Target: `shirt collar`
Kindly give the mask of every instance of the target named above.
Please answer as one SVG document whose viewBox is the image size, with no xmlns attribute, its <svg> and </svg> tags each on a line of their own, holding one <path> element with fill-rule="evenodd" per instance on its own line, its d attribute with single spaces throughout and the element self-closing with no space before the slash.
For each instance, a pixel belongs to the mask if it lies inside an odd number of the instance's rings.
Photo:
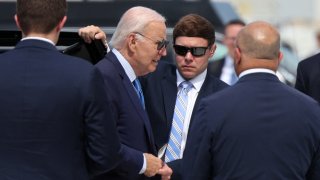
<svg viewBox="0 0 320 180">
<path fill-rule="evenodd" d="M 112 50 L 113 54 L 114 53 L 121 65 L 124 69 L 126 74 L 129 78 L 132 83 L 137 77 L 132 67 L 129 63 L 123 56 L 119 51 L 114 48 Z"/>
<path fill-rule="evenodd" d="M 204 70 L 206 71 L 204 71 L 194 78 L 188 81 L 190 82 L 194 85 L 193 86 L 197 92 L 199 92 L 205 80 L 205 78 L 207 74 L 207 69 Z M 186 81 L 181 75 L 178 70 L 177 68 L 176 72 L 177 76 L 177 87 L 184 81 Z"/>
<path fill-rule="evenodd" d="M 239 78 L 240 78 L 248 74 L 257 73 L 269 73 L 275 75 L 277 74 L 273 71 L 269 69 L 261 68 L 256 68 L 252 69 L 246 70 L 241 73 L 240 72 Z"/>
<path fill-rule="evenodd" d="M 234 65 L 234 61 L 233 58 L 229 55 L 228 54 L 225 58 L 225 63 L 228 67 L 232 67 L 233 69 Z"/>
<path fill-rule="evenodd" d="M 26 38 L 22 38 L 21 41 L 28 40 L 39 40 L 47 42 L 55 46 L 54 42 L 48 39 L 40 37 L 24 37 Z"/>
</svg>

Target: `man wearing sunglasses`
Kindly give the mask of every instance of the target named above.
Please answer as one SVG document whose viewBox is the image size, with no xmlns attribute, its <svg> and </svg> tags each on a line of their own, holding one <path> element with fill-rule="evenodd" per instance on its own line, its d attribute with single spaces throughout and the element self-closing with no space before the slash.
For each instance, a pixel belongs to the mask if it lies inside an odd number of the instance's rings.
<svg viewBox="0 0 320 180">
<path fill-rule="evenodd" d="M 110 42 L 113 48 L 96 66 L 102 73 L 106 84 L 105 88 L 112 100 L 112 105 L 116 114 L 118 131 L 122 145 L 123 162 L 112 171 L 94 179 L 96 180 L 115 179 L 119 180 L 123 179 L 138 180 L 148 179 L 158 173 L 163 175 L 163 179 L 170 178 L 171 170 L 167 165 L 163 164 L 162 160 L 155 155 L 157 155 L 154 142 L 154 138 L 148 116 L 145 110 L 145 103 L 140 83 L 137 77 L 145 75 L 155 70 L 161 57 L 166 55 L 166 47 L 168 43 L 165 39 L 166 37 L 166 31 L 165 18 L 155 11 L 151 9 L 143 7 L 132 7 L 121 18 L 113 35 Z M 89 43 L 91 39 L 100 38 L 105 39 L 105 34 L 97 27 L 93 26 L 89 26 L 79 30 L 79 34 Z"/>
<path fill-rule="evenodd" d="M 153 128 L 157 148 L 159 151 L 158 156 L 163 158 L 173 170 L 172 179 L 181 179 L 179 169 L 180 163 L 180 159 L 183 158 L 183 154 L 188 136 L 189 127 L 193 125 L 194 116 L 197 112 L 197 108 L 200 100 L 210 95 L 223 89 L 229 85 L 211 75 L 207 72 L 208 60 L 213 56 L 216 49 L 215 40 L 215 34 L 214 27 L 207 19 L 195 14 L 190 14 L 181 18 L 174 27 L 173 34 L 173 46 L 175 54 L 175 65 L 164 62 L 159 63 L 157 70 L 146 77 L 143 82 L 143 88 L 146 100 L 146 108 L 150 118 L 151 124 Z M 186 104 L 184 109 L 180 107 L 181 91 L 183 91 L 182 85 L 187 82 L 189 86 L 186 94 L 186 98 L 182 104 Z"/>
</svg>

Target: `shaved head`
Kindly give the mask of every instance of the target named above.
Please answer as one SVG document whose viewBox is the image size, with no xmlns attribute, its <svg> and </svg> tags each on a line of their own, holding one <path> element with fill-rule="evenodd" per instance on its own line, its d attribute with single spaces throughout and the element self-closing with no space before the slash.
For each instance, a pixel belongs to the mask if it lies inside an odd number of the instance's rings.
<svg viewBox="0 0 320 180">
<path fill-rule="evenodd" d="M 280 36 L 278 32 L 273 26 L 268 23 L 260 21 L 259 21 L 249 24 L 242 29 L 239 33 L 236 40 L 236 46 L 240 49 L 243 54 L 249 57 L 257 59 L 271 59 L 269 60 L 277 59 L 279 55 L 280 49 Z"/>
</svg>

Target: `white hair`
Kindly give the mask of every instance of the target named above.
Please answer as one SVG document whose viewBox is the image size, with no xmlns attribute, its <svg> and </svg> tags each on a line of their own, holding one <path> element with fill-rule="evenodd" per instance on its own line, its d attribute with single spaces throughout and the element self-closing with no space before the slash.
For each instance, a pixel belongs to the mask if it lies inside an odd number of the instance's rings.
<svg viewBox="0 0 320 180">
<path fill-rule="evenodd" d="M 161 22 L 165 23 L 166 19 L 160 14 L 154 10 L 153 10 L 149 8 L 140 6 L 136 6 L 131 8 L 124 13 L 121 18 L 112 37 L 110 41 L 110 43 L 113 47 L 117 49 L 121 49 L 124 44 L 127 37 L 130 33 L 135 32 L 143 32 L 144 28 L 151 22 Z"/>
</svg>

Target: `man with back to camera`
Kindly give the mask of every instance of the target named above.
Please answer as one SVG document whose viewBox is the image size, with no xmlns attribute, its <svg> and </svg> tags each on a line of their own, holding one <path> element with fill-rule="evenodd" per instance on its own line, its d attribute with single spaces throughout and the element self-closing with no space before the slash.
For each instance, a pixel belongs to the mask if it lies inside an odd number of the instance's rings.
<svg viewBox="0 0 320 180">
<path fill-rule="evenodd" d="M 146 107 L 154 134 L 156 147 L 159 152 L 158 156 L 163 158 L 173 170 L 173 174 L 172 179 L 180 179 L 179 168 L 179 161 L 183 156 L 184 147 L 187 140 L 189 126 L 192 125 L 200 99 L 223 89 L 228 85 L 208 73 L 207 72 L 208 59 L 213 56 L 216 48 L 215 41 L 215 33 L 213 25 L 207 19 L 195 14 L 190 14 L 181 18 L 174 27 L 173 36 L 173 40 L 175 55 L 176 66 L 165 62 L 160 61 L 156 71 L 147 75 L 142 80 L 143 90 L 145 98 Z M 182 87 L 186 82 L 191 84 L 186 95 L 188 99 L 187 110 L 178 130 L 174 128 L 178 122 L 175 107 L 179 106 L 180 95 L 184 91 Z M 96 34 L 96 36 L 105 37 L 104 32 L 96 27 L 90 27 L 87 32 L 88 36 Z M 173 140 L 179 138 L 179 147 L 174 147 Z M 180 137 L 172 136 L 178 131 L 182 132 Z"/>
<path fill-rule="evenodd" d="M 118 153 L 120 149 L 119 137 L 116 132 L 115 122 L 104 89 L 102 76 L 100 72 L 86 61 L 61 54 L 55 47 L 55 43 L 57 43 L 60 31 L 66 21 L 67 4 L 65 0 L 17 0 L 15 20 L 18 27 L 22 32 L 23 38 L 14 49 L 0 55 L 0 103 L 0 179 L 14 179 L 34 180 L 38 179 L 55 180 L 88 180 L 90 176 L 111 170 L 117 165 L 120 158 Z"/>
<path fill-rule="evenodd" d="M 248 25 L 241 30 L 236 39 L 235 46 L 235 69 L 240 78 L 234 86 L 213 95 L 202 101 L 195 122 L 190 131 L 190 138 L 187 144 L 182 166 L 182 171 L 185 179 L 206 180 L 210 179 L 221 180 L 229 179 L 248 180 L 288 179 L 293 180 L 308 179 L 320 179 L 320 154 L 319 150 L 320 138 L 320 108 L 315 100 L 280 82 L 275 73 L 283 56 L 280 50 L 280 35 L 274 27 L 265 22 L 258 21 Z M 195 142 L 199 145 L 194 146 Z"/>
<path fill-rule="evenodd" d="M 117 127 L 122 145 L 122 149 L 124 153 L 124 161 L 111 172 L 105 174 L 97 178 L 102 180 L 109 179 L 136 179 L 138 180 L 160 174 L 164 180 L 170 178 L 171 170 L 167 165 L 163 165 L 162 160 L 156 157 L 156 150 L 154 142 L 154 138 L 148 116 L 145 110 L 145 103 L 140 83 L 137 77 L 145 75 L 156 70 L 159 59 L 166 54 L 166 45 L 167 47 L 165 18 L 155 11 L 151 9 L 143 7 L 133 7 L 126 11 L 121 18 L 111 39 L 110 43 L 113 49 L 95 66 L 102 72 L 106 86 L 106 90 L 110 95 L 117 120 Z M 105 38 L 105 34 L 99 29 L 93 26 L 89 26 L 79 30 L 79 33 L 85 40 L 89 42 L 97 36 L 101 36 Z M 95 34 L 98 29 L 101 34 Z"/>
<path fill-rule="evenodd" d="M 240 31 L 245 25 L 244 21 L 237 19 L 235 19 L 230 21 L 225 25 L 223 43 L 227 48 L 228 51 L 226 56 L 223 58 L 209 63 L 208 68 L 209 73 L 210 73 L 219 78 L 223 81 L 230 85 L 233 85 L 238 79 L 234 69 L 234 42 L 236 38 L 237 35 Z"/>
</svg>

